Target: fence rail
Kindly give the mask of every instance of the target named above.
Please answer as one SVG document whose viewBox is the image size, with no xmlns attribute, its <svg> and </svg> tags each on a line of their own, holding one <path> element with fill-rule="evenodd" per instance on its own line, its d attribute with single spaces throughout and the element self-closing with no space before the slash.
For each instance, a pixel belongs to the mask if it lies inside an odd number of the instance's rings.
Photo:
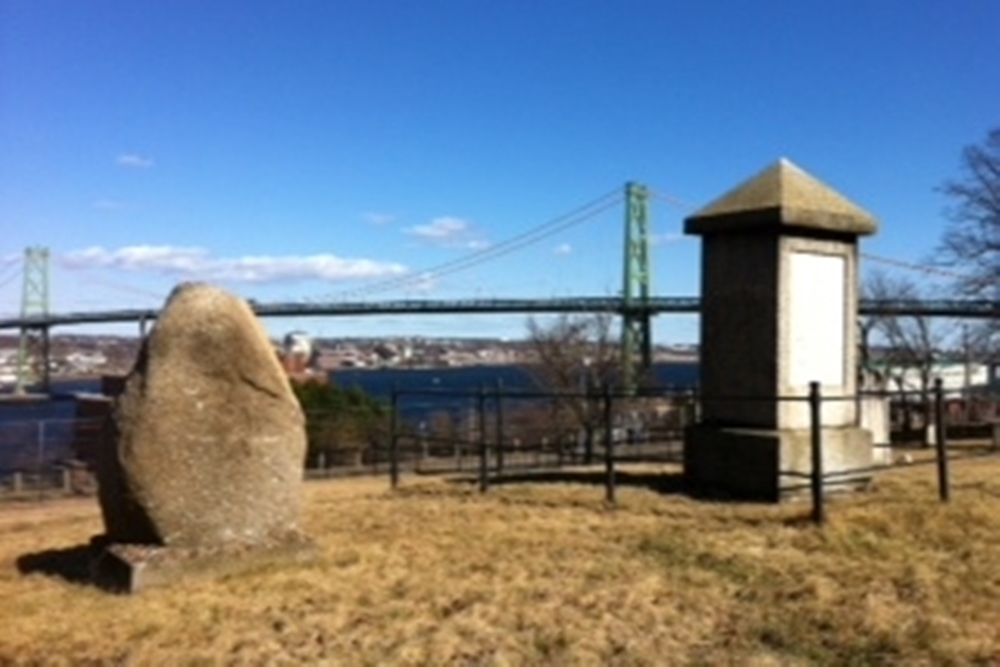
<svg viewBox="0 0 1000 667">
<path fill-rule="evenodd" d="M 599 392 L 533 392 L 529 394 L 481 389 L 465 396 L 476 403 L 476 410 L 468 421 L 466 437 L 442 437 L 432 434 L 413 435 L 412 429 L 393 420 L 388 449 L 391 487 L 398 487 L 401 467 L 416 472 L 476 472 L 480 491 L 485 493 L 493 480 L 517 468 L 543 468 L 603 462 L 606 501 L 614 504 L 616 493 L 616 465 L 623 462 L 683 462 L 683 431 L 687 425 L 699 423 L 702 406 L 714 402 L 752 402 L 805 403 L 809 413 L 809 471 L 779 470 L 778 476 L 803 479 L 802 490 L 808 489 L 812 505 L 811 519 L 818 524 L 825 523 L 827 491 L 861 475 L 871 475 L 888 469 L 889 464 L 825 471 L 823 406 L 828 403 L 857 402 L 866 397 L 890 398 L 906 395 L 902 392 L 863 392 L 850 396 L 823 396 L 819 383 L 811 383 L 806 396 L 705 396 L 693 391 L 667 391 L 624 394 L 605 387 Z M 504 435 L 503 405 L 528 397 L 537 401 L 576 402 L 592 406 L 586 417 L 599 417 L 578 430 L 587 434 L 584 442 L 541 436 L 527 442 Z M 949 461 L 1000 455 L 996 427 L 992 428 L 989 447 L 975 452 L 955 453 L 948 444 L 949 415 L 945 407 L 945 393 L 939 378 L 932 388 L 934 458 L 905 462 L 901 465 L 936 465 L 938 496 L 943 503 L 950 500 Z M 621 424 L 630 404 L 657 399 L 672 402 L 671 425 L 658 431 L 670 437 L 648 437 L 657 430 L 646 423 L 637 442 L 632 431 Z M 392 394 L 393 416 L 408 396 L 429 396 L 433 391 L 395 390 Z M 890 443 L 880 443 L 875 447 L 890 447 Z M 440 395 L 457 396 L 451 390 Z M 448 450 L 442 457 L 440 447 Z"/>
<path fill-rule="evenodd" d="M 59 419 L 12 420 L 0 422 L 0 493 L 16 497 L 44 497 L 48 494 L 77 493 L 92 493 L 95 488 L 93 477 L 81 455 L 96 451 L 100 443 L 103 421 L 99 419 Z"/>
<path fill-rule="evenodd" d="M 800 402 L 809 414 L 809 470 L 779 470 L 780 477 L 799 479 L 812 500 L 812 519 L 820 524 L 826 519 L 826 492 L 853 476 L 876 474 L 887 467 L 878 465 L 847 470 L 824 470 L 824 405 L 870 397 L 900 397 L 900 392 L 862 392 L 855 396 L 823 396 L 818 385 L 811 386 L 808 395 L 786 396 L 711 397 L 692 390 L 643 390 L 630 395 L 605 387 L 575 392 L 518 391 L 498 385 L 469 392 L 444 389 L 408 390 L 393 389 L 384 421 L 368 423 L 360 430 L 341 414 L 312 413 L 307 416 L 307 432 L 310 442 L 305 477 L 320 478 L 367 474 L 387 474 L 394 489 L 402 474 L 466 473 L 474 476 L 480 490 L 487 493 L 491 483 L 507 474 L 572 466 L 602 466 L 606 501 L 616 502 L 617 468 L 622 463 L 683 463 L 685 428 L 702 423 L 703 406 L 723 401 Z M 90 471 L 102 439 L 103 419 L 74 419 L 9 421 L 0 423 L 0 496 L 36 497 L 65 493 L 93 493 L 96 487 Z M 918 461 L 895 462 L 896 466 L 935 465 L 939 498 L 946 503 L 951 497 L 949 466 L 950 461 L 998 455 L 998 427 L 991 428 L 991 443 L 976 449 L 955 449 L 949 441 L 952 424 L 940 380 L 931 389 L 932 448 Z M 404 419 L 408 400 L 425 406 L 439 400 L 441 409 L 428 411 L 423 419 Z"/>
</svg>

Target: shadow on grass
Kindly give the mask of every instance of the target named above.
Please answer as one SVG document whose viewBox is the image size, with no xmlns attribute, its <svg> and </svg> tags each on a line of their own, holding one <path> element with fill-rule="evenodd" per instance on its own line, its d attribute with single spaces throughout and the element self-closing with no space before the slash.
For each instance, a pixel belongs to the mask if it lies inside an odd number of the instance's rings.
<svg viewBox="0 0 1000 667">
<path fill-rule="evenodd" d="M 630 488 L 647 489 L 662 495 L 679 495 L 695 500 L 718 503 L 775 505 L 777 501 L 773 498 L 762 496 L 736 494 L 717 486 L 694 484 L 685 479 L 682 472 L 639 472 L 615 470 L 615 488 Z M 533 470 L 512 470 L 498 474 L 494 471 L 489 472 L 488 483 L 490 487 L 512 484 L 583 484 L 604 487 L 607 479 L 604 470 L 594 469 L 583 470 L 575 469 L 537 469 Z M 451 477 L 449 481 L 454 484 L 476 485 L 480 482 L 475 472 Z"/>
<path fill-rule="evenodd" d="M 590 470 L 543 470 L 541 471 L 529 471 L 507 472 L 499 475 L 492 473 L 488 479 L 489 486 L 501 486 L 509 484 L 584 484 L 603 487 L 606 483 L 606 477 L 604 471 Z M 639 473 L 624 471 L 615 471 L 615 487 L 628 487 L 648 489 L 661 494 L 670 495 L 678 494 L 693 495 L 685 484 L 682 474 L 678 472 L 646 473 Z M 452 482 L 458 484 L 478 484 L 478 478 L 473 475 L 451 478 Z"/>
<path fill-rule="evenodd" d="M 59 549 L 53 549 L 20 555 L 16 560 L 16 567 L 22 575 L 41 574 L 52 577 L 60 578 L 68 582 L 78 584 L 95 584 L 91 574 L 91 563 L 96 553 L 94 543 L 90 543 Z"/>
</svg>

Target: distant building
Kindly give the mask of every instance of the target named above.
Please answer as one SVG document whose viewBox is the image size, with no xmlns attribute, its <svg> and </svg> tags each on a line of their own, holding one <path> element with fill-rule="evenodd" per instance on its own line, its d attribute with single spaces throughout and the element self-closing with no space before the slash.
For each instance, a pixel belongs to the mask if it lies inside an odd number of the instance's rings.
<svg viewBox="0 0 1000 667">
<path fill-rule="evenodd" d="M 293 381 L 301 381 L 314 380 L 325 381 L 325 375 L 314 373 L 318 354 L 311 337 L 305 332 L 299 331 L 294 331 L 285 335 L 278 356 L 285 371 Z"/>
<path fill-rule="evenodd" d="M 996 365 L 973 362 L 967 364 L 963 362 L 940 362 L 932 365 L 930 375 L 930 383 L 932 387 L 935 379 L 940 378 L 946 395 L 951 396 L 960 395 L 967 391 L 982 393 L 992 388 L 997 384 Z M 898 391 L 916 392 L 921 390 L 921 374 L 919 369 L 911 367 L 903 368 L 886 365 L 875 368 L 885 377 L 887 391 Z"/>
</svg>

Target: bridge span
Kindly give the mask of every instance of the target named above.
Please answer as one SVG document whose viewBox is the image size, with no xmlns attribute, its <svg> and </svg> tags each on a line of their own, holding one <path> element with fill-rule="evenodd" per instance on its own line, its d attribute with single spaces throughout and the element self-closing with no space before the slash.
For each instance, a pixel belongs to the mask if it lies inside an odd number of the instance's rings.
<svg viewBox="0 0 1000 667">
<path fill-rule="evenodd" d="M 576 297 L 533 299 L 476 299 L 436 300 L 418 299 L 385 301 L 303 302 L 249 303 L 259 317 L 334 317 L 380 315 L 513 314 L 573 314 L 604 313 L 618 315 L 698 314 L 701 298 L 693 296 L 668 296 L 626 302 L 618 297 Z M 1000 318 L 1000 301 L 978 300 L 881 300 L 861 299 L 858 313 L 863 316 L 917 316 L 984 319 Z M 62 326 L 132 322 L 141 323 L 156 320 L 159 309 L 134 308 L 102 311 L 86 311 L 0 318 L 0 329 L 49 329 Z"/>
</svg>

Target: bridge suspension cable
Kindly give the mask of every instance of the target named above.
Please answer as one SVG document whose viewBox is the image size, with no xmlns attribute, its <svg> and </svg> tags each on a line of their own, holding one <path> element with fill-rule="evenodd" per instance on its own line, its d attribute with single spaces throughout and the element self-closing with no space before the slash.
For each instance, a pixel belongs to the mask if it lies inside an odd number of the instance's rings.
<svg viewBox="0 0 1000 667">
<path fill-rule="evenodd" d="M 932 265 L 912 263 L 862 252 L 860 254 L 863 259 L 894 267 L 918 272 L 930 275 L 935 275 L 968 282 L 975 279 L 971 276 Z"/>
<path fill-rule="evenodd" d="M 653 188 L 649 188 L 648 190 L 651 195 L 658 199 L 683 210 L 691 211 L 696 209 L 696 205 L 683 199 L 667 193 L 659 191 Z"/>
<path fill-rule="evenodd" d="M 22 263 L 23 259 L 22 255 L 9 255 L 5 258 L 0 258 L 0 270 L 4 270 L 12 265 L 18 265 Z"/>
<path fill-rule="evenodd" d="M 21 272 L 23 261 L 19 258 L 6 263 L 6 267 L 0 269 L 0 289 L 5 287 L 22 275 Z M 2 275 L 7 268 L 9 271 L 5 277 Z"/>
<path fill-rule="evenodd" d="M 621 203 L 622 199 L 622 192 L 616 189 L 569 212 L 500 242 L 433 267 L 395 278 L 391 278 L 335 293 L 335 297 L 343 298 L 363 296 L 406 287 L 462 271 L 512 253 L 539 242 L 556 234 L 586 221 Z"/>
<path fill-rule="evenodd" d="M 81 282 L 96 284 L 126 293 L 136 295 L 155 300 L 157 302 L 161 302 L 165 296 L 163 293 L 132 286 L 127 284 L 109 280 L 90 275 L 81 278 Z"/>
<path fill-rule="evenodd" d="M 966 282 L 975 282 L 975 279 L 971 276 L 929 264 L 922 264 L 889 258 L 861 251 L 860 257 L 867 260 L 896 268 L 919 272 L 929 275 L 939 276 Z M 681 209 L 690 211 L 696 209 L 695 205 L 681 198 L 650 188 L 649 193 L 656 198 Z"/>
</svg>

